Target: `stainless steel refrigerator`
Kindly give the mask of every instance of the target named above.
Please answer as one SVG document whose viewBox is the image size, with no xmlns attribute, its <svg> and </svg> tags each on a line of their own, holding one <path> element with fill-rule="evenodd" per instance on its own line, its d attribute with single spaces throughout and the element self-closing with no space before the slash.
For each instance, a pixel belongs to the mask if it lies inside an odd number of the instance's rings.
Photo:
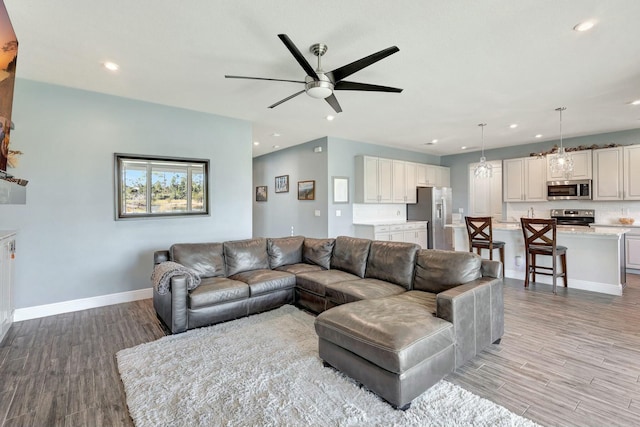
<svg viewBox="0 0 640 427">
<path fill-rule="evenodd" d="M 452 189 L 447 187 L 417 187 L 417 203 L 413 204 L 407 204 L 407 221 L 413 220 L 428 221 L 428 249 L 436 249 L 453 250 L 453 233 L 451 228 L 445 228 L 445 224 L 451 224 L 452 220 Z"/>
</svg>

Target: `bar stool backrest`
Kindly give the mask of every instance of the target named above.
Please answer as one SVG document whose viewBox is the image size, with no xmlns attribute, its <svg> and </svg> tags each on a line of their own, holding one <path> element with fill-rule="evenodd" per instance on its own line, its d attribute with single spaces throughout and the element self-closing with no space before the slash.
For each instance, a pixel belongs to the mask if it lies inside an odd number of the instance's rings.
<svg viewBox="0 0 640 427">
<path fill-rule="evenodd" d="M 469 246 L 471 249 L 473 241 L 484 241 L 491 242 L 493 241 L 492 226 L 492 217 L 470 217 L 468 215 L 465 219 L 467 230 L 469 242 Z"/>
<path fill-rule="evenodd" d="M 555 255 L 557 241 L 556 237 L 557 227 L 557 221 L 555 218 L 551 219 L 525 218 L 521 218 L 521 224 L 525 243 L 525 247 L 527 250 L 532 246 L 542 247 L 546 246 L 552 248 L 552 251 Z"/>
</svg>

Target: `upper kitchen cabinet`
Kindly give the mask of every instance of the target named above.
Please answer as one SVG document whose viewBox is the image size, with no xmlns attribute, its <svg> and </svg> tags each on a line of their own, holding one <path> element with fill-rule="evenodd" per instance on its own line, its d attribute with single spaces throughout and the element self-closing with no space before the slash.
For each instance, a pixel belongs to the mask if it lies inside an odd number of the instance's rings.
<svg viewBox="0 0 640 427">
<path fill-rule="evenodd" d="M 547 163 L 547 181 L 557 181 L 585 179 L 592 179 L 592 150 L 583 150 L 581 151 L 574 151 L 569 153 L 573 159 L 574 165 L 574 169 L 570 177 L 566 177 L 561 173 L 552 171 L 550 167 L 551 159 L 557 156 L 557 154 L 546 155 Z"/>
<path fill-rule="evenodd" d="M 503 190 L 504 202 L 546 201 L 547 161 L 545 158 L 533 157 L 524 157 L 526 158 L 509 159 L 503 161 L 503 177 L 504 181 Z"/>
<path fill-rule="evenodd" d="M 417 186 L 426 187 L 450 187 L 450 169 L 447 167 L 425 164 L 417 164 Z"/>
<path fill-rule="evenodd" d="M 593 150 L 593 187 L 592 192 L 594 200 L 640 200 L 640 145 L 632 145 L 630 146 L 618 147 L 603 149 Z"/>
<path fill-rule="evenodd" d="M 473 163 L 469 165 L 469 216 L 491 216 L 495 218 L 502 218 L 502 163 L 498 161 L 487 162 L 492 165 L 492 176 L 489 178 L 476 178 L 474 175 L 474 170 L 477 163 Z"/>
<path fill-rule="evenodd" d="M 368 156 L 355 156 L 355 188 L 354 201 L 357 203 L 392 203 L 392 198 L 393 194 L 392 187 L 393 175 L 392 166 L 393 160 Z"/>
<path fill-rule="evenodd" d="M 392 181 L 392 198 L 394 203 L 416 203 L 417 199 L 417 194 L 416 190 L 417 184 L 417 179 L 416 175 L 417 169 L 417 164 L 415 163 L 396 160 L 392 160 L 392 172 L 393 176 Z"/>
</svg>

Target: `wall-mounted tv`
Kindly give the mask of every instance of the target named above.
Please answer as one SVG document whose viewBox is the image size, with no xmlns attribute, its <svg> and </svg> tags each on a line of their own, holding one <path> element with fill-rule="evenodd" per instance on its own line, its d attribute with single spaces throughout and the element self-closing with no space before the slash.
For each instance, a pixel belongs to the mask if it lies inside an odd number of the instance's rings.
<svg viewBox="0 0 640 427">
<path fill-rule="evenodd" d="M 12 157 L 18 154 L 9 148 L 12 123 L 11 118 L 18 48 L 18 41 L 9 17 L 3 0 L 0 3 L 0 171 L 6 171 L 8 165 L 10 166 L 12 162 Z"/>
</svg>

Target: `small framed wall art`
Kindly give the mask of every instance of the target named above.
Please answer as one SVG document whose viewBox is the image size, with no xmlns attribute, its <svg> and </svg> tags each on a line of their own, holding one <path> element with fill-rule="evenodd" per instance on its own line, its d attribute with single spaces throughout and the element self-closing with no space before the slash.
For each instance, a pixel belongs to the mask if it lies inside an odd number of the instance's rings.
<svg viewBox="0 0 640 427">
<path fill-rule="evenodd" d="M 275 177 L 275 193 L 282 193 L 289 192 L 289 175 L 282 175 L 284 176 L 279 176 Z"/>
<path fill-rule="evenodd" d="M 267 186 L 257 186 L 256 189 L 256 201 L 259 202 L 266 202 L 267 200 Z"/>
<path fill-rule="evenodd" d="M 333 204 L 344 203 L 349 203 L 349 177 L 333 177 Z"/>
<path fill-rule="evenodd" d="M 315 200 L 315 180 L 310 180 L 306 181 L 298 181 L 298 200 Z"/>
</svg>

